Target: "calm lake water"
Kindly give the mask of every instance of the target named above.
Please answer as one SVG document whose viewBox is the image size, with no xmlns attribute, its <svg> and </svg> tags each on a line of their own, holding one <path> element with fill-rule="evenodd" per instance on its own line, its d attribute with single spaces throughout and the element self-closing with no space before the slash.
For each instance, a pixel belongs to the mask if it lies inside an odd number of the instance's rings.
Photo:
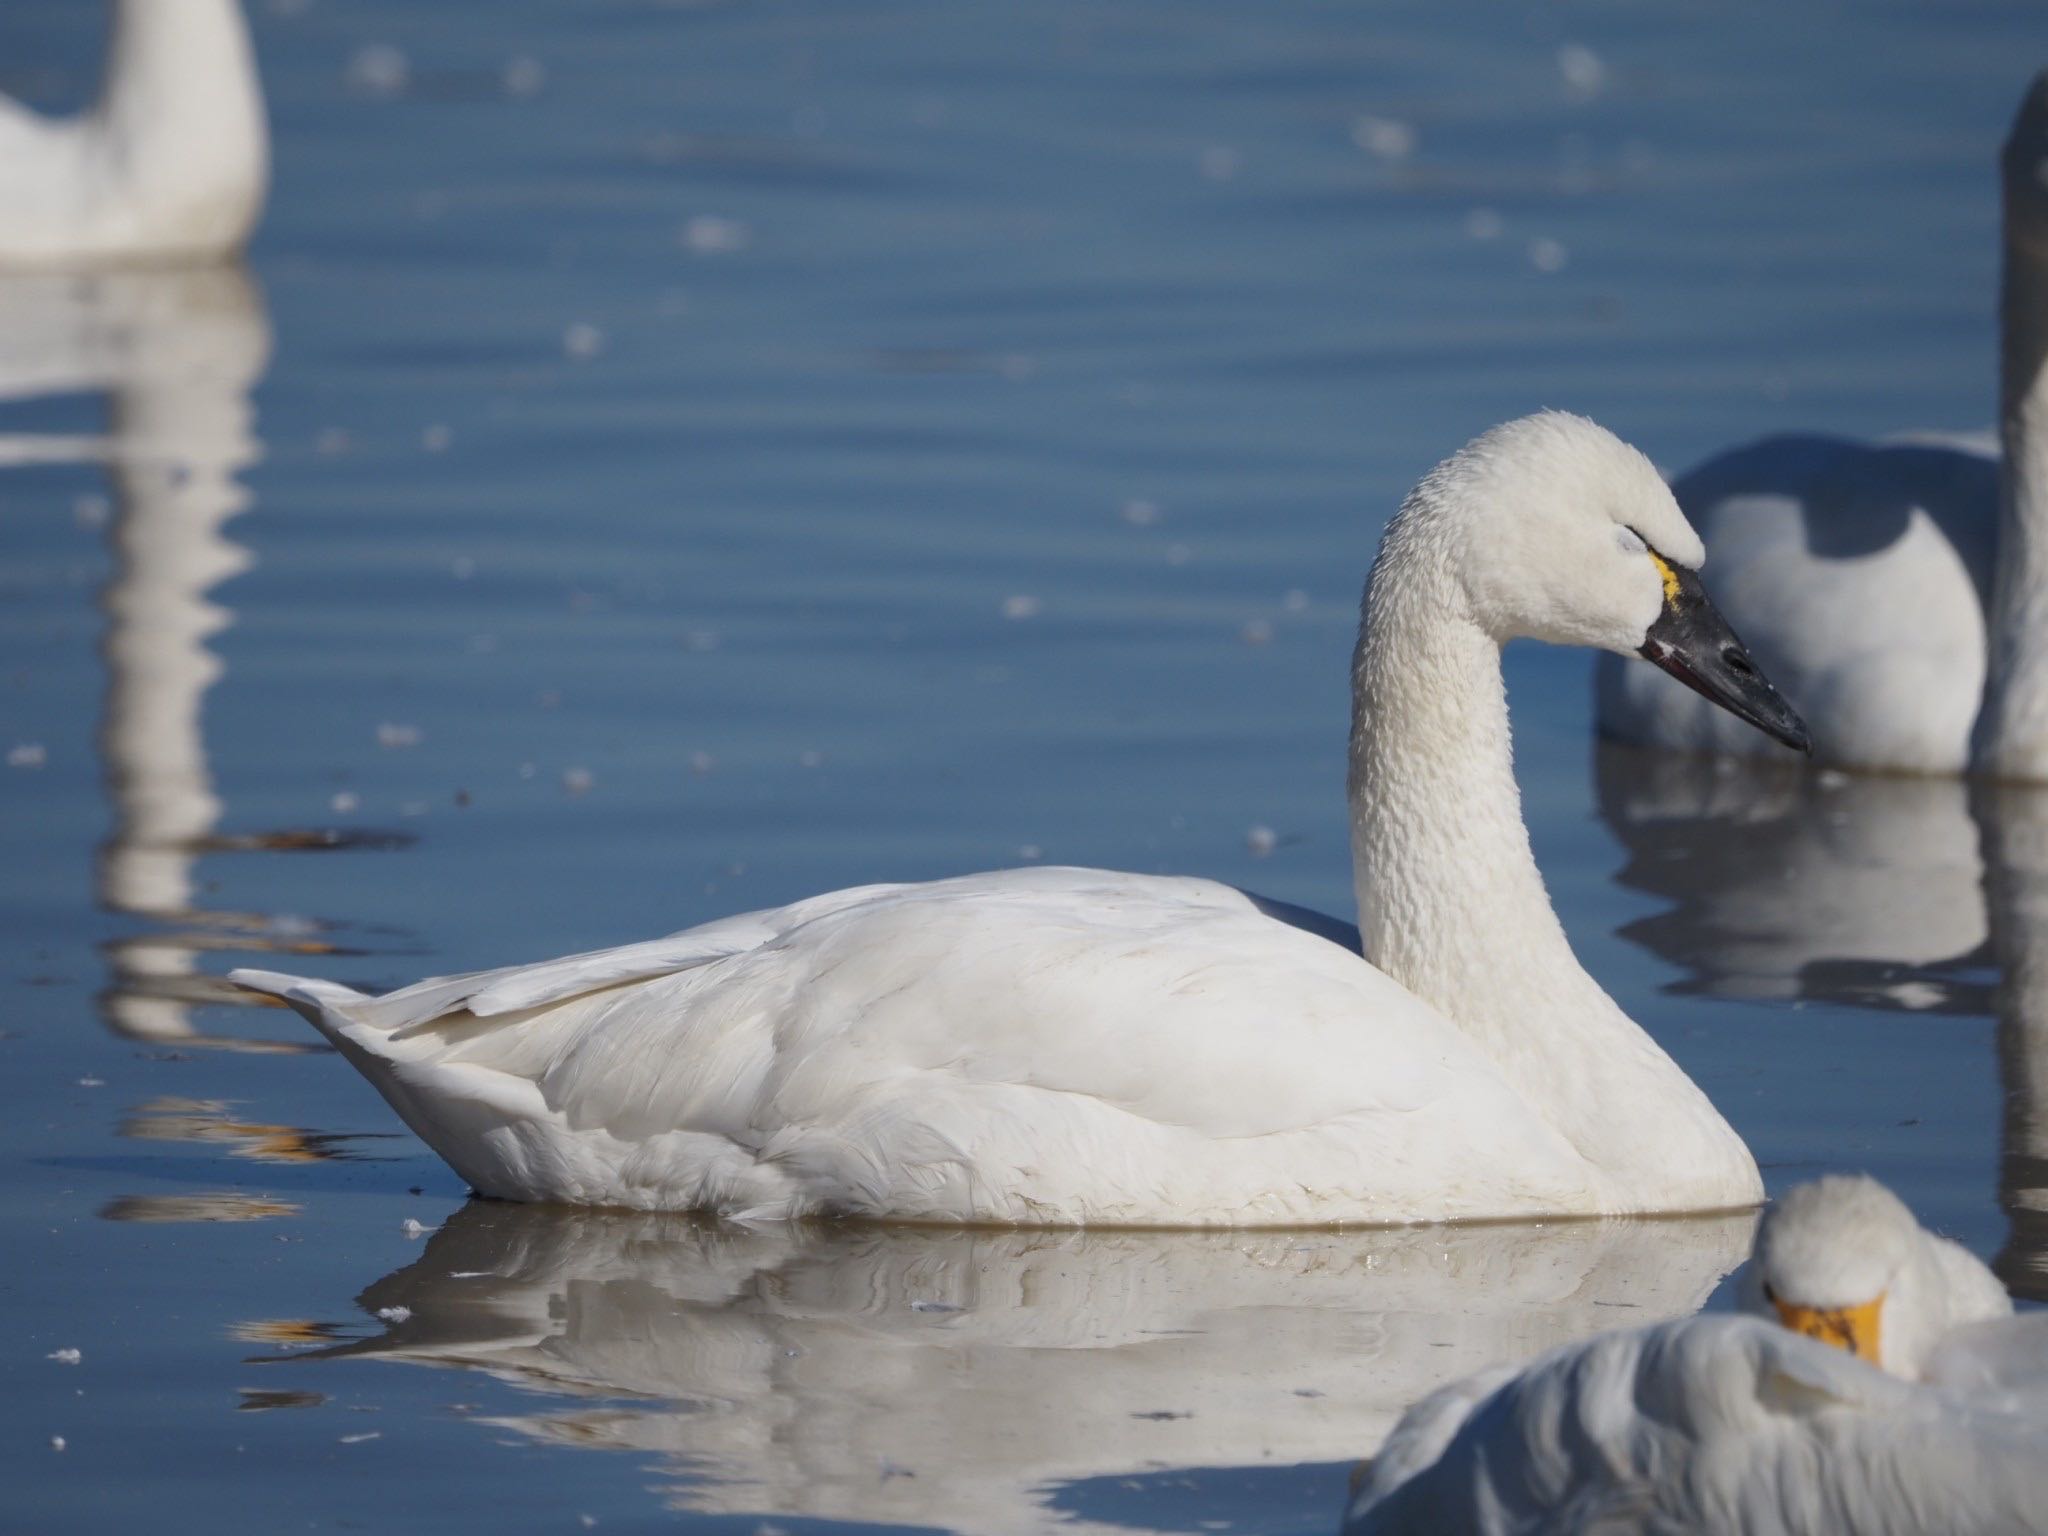
<svg viewBox="0 0 2048 1536">
<path fill-rule="evenodd" d="M 270 0 L 253 17 L 276 130 L 276 191 L 248 270 L 0 282 L 0 1330 L 0 1527 L 28 1532 L 920 1527 L 1330 1531 L 1347 1474 L 1409 1401 L 1443 1380 L 1592 1330 L 1709 1305 L 1748 1241 L 1748 1219 L 1297 1236 L 765 1232 L 478 1204 L 291 1015 L 240 1005 L 216 978 L 234 963 L 304 968 L 366 986 L 622 941 L 851 882 L 929 877 L 1036 859 L 1208 874 L 1348 916 L 1342 753 L 1356 590 L 1384 519 L 1415 476 L 1481 426 L 1544 404 L 1589 412 L 1675 468 L 1765 430 L 1983 426 L 1994 405 L 1995 144 L 2048 39 L 2037 2 L 1836 8 L 1128 3 L 502 3 L 491 8 Z M 1939 784 L 1868 784 L 1593 753 L 1586 658 L 1532 648 L 1510 654 L 1521 772 L 1539 856 L 1581 957 L 1706 1086 L 1781 1185 L 1826 1168 L 1870 1168 L 2032 1295 L 2048 1294 L 2048 1159 L 2032 1108 L 2048 1090 L 2048 802 Z M 76 0 L 14 0 L 0 11 L 0 89 L 57 108 L 90 94 L 100 17 Z"/>
</svg>

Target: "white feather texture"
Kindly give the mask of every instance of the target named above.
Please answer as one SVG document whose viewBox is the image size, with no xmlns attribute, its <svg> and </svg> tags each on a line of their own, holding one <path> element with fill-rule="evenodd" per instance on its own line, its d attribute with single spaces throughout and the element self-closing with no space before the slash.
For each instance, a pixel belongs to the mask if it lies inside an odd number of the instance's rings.
<svg viewBox="0 0 2048 1536">
<path fill-rule="evenodd" d="M 1521 1370 L 1497 1369 L 1443 1389 L 1409 1410 L 1361 1481 L 1346 1517 L 1345 1536 L 1403 1536 L 1453 1531 L 1485 1536 L 1581 1531 L 1777 1536 L 1854 1532 L 1862 1536 L 2000 1536 L 2048 1529 L 2048 1316 L 2017 1317 L 1989 1271 L 1963 1249 L 1920 1229 L 1896 1198 L 1870 1180 L 1830 1178 L 1794 1191 L 1765 1217 L 1740 1295 L 1758 1317 L 1704 1317 L 1612 1334 L 1558 1349 Z M 1773 1293 L 1857 1301 L 1883 1295 L 1884 1367 L 1777 1325 Z"/>
<path fill-rule="evenodd" d="M 2001 443 L 1927 434 L 1871 444 L 1814 436 L 1772 438 L 1716 457 L 1678 481 L 1677 491 L 1711 553 L 1717 603 L 1763 667 L 1799 706 L 1813 734 L 1816 760 L 1851 768 L 2048 781 L 2048 369 L 2048 73 L 2023 100 L 2003 153 L 2004 269 L 2001 299 Z M 1729 755 L 1757 755 L 1755 740 L 1666 678 L 1602 658 L 1596 676 L 1601 730 L 1626 741 Z"/>
<path fill-rule="evenodd" d="M 90 110 L 73 119 L 49 120 L 2 96 L 0 102 L 0 268 L 70 266 L 220 258 L 240 249 L 257 222 L 268 179 L 268 143 L 260 81 L 238 0 L 116 0 L 101 98 Z"/>
<path fill-rule="evenodd" d="M 1498 649 L 1517 633 L 1636 648 L 1663 606 L 1663 579 L 1630 526 L 1678 561 L 1698 558 L 1698 544 L 1648 461 L 1591 422 L 1549 413 L 1488 432 L 1423 480 L 1389 526 L 1370 585 L 1354 673 L 1352 809 L 1366 960 L 1212 881 L 1042 868 L 838 892 L 621 949 L 423 983 L 375 1000 L 330 984 L 244 971 L 233 979 L 284 998 L 319 1026 L 429 1144 L 481 1192 L 510 1198 L 718 1212 L 751 1220 L 825 1212 L 939 1222 L 1220 1225 L 1386 1222 L 1747 1207 L 1762 1193 L 1750 1154 L 1696 1086 L 1579 968 L 1546 897 L 1519 813 Z"/>
</svg>

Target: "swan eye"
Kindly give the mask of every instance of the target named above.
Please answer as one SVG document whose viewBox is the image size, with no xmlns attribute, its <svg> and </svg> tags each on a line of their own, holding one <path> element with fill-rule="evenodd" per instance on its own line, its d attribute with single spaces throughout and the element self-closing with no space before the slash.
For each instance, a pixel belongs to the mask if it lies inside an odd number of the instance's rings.
<svg viewBox="0 0 2048 1536">
<path fill-rule="evenodd" d="M 1767 1281 L 1763 1281 L 1762 1286 L 1762 1295 L 1767 1302 L 1775 1305 L 1778 1300 L 1774 1287 Z"/>
</svg>

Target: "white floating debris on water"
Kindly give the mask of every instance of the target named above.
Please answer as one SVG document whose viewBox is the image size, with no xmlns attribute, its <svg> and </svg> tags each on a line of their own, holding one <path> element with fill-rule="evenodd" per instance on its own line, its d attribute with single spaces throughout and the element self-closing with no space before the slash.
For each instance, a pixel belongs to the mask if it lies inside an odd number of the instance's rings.
<svg viewBox="0 0 2048 1536">
<path fill-rule="evenodd" d="M 583 1513 L 578 1516 L 580 1526 L 586 1529 L 591 1529 L 597 1527 L 598 1521 L 596 1517 L 587 1513 Z"/>
<path fill-rule="evenodd" d="M 1278 845 L 1278 834 L 1271 828 L 1263 824 L 1254 824 L 1245 834 L 1245 843 L 1248 851 L 1254 858 L 1264 858 L 1270 855 Z"/>
<path fill-rule="evenodd" d="M 701 777 L 709 774 L 716 768 L 716 758 L 710 752 L 700 749 L 690 753 L 687 760 L 688 766 L 693 773 Z"/>
<path fill-rule="evenodd" d="M 1014 594 L 1004 599 L 1000 609 L 1004 617 L 1013 620 L 1022 620 L 1034 617 L 1041 613 L 1043 605 L 1041 599 L 1036 596 L 1028 594 Z"/>
<path fill-rule="evenodd" d="M 1569 92 L 1583 99 L 1597 95 L 1606 86 L 1607 70 L 1600 56 L 1584 44 L 1570 43 L 1559 47 L 1556 56 L 1557 67 Z"/>
<path fill-rule="evenodd" d="M 958 1313 L 964 1310 L 962 1306 L 944 1301 L 919 1299 L 910 1301 L 910 1310 L 917 1313 L 936 1314 Z"/>
<path fill-rule="evenodd" d="M 83 1076 L 76 1080 L 78 1086 L 85 1088 L 96 1088 L 105 1086 L 105 1080 L 95 1076 Z"/>
<path fill-rule="evenodd" d="M 526 98 L 535 95 L 545 86 L 547 74 L 545 66 L 538 60 L 530 56 L 518 56 L 507 62 L 501 74 L 501 85 L 507 95 L 517 98 Z"/>
<path fill-rule="evenodd" d="M 342 791 L 334 794 L 330 801 L 330 809 L 337 814 L 351 814 L 360 808 L 360 798 L 355 792 Z"/>
<path fill-rule="evenodd" d="M 1820 771 L 1815 777 L 1816 784 L 1824 790 L 1831 791 L 1841 788 L 1850 782 L 1849 776 L 1838 769 L 1828 768 Z"/>
<path fill-rule="evenodd" d="M 416 1240 L 438 1229 L 438 1227 L 430 1227 L 411 1217 L 406 1217 L 400 1224 L 401 1233 L 408 1239 Z"/>
<path fill-rule="evenodd" d="M 378 1309 L 375 1315 L 382 1320 L 394 1323 L 402 1323 L 410 1319 L 413 1314 L 411 1308 L 401 1305 L 395 1305 Z"/>
<path fill-rule="evenodd" d="M 1199 158 L 1200 171 L 1205 178 L 1214 181 L 1227 181 L 1235 178 L 1243 168 L 1244 157 L 1241 152 L 1228 146 L 1212 145 L 1203 149 Z"/>
<path fill-rule="evenodd" d="M 45 1358 L 49 1360 L 64 1364 L 75 1365 L 80 1363 L 82 1359 L 82 1352 L 74 1347 L 66 1347 L 48 1353 Z"/>
<path fill-rule="evenodd" d="M 73 518 L 79 529 L 96 530 L 105 526 L 112 516 L 112 502 L 107 496 L 97 493 L 83 493 L 75 498 L 73 504 Z"/>
<path fill-rule="evenodd" d="M 423 738 L 423 732 L 419 726 L 386 721 L 379 724 L 375 731 L 375 738 L 379 746 L 388 750 L 405 749 L 419 745 Z"/>
<path fill-rule="evenodd" d="M 563 789 L 572 795 L 581 795 L 587 793 L 594 786 L 595 777 L 590 769 L 575 765 L 563 771 L 561 778 Z"/>
<path fill-rule="evenodd" d="M 1361 149 L 1381 160 L 1391 163 L 1407 160 L 1413 153 L 1417 144 L 1417 133 L 1412 125 L 1397 119 L 1368 115 L 1357 118 L 1352 127 L 1352 140 Z"/>
<path fill-rule="evenodd" d="M 1256 646 L 1269 644 L 1273 637 L 1273 628 L 1270 622 L 1264 619 L 1252 619 L 1241 625 L 1240 636 L 1244 643 Z"/>
<path fill-rule="evenodd" d="M 698 255 L 729 254 L 743 249 L 751 242 L 751 229 L 742 221 L 716 215 L 703 214 L 692 217 L 683 226 L 679 234 L 679 243 L 686 249 Z"/>
<path fill-rule="evenodd" d="M 35 769 L 45 766 L 47 759 L 47 749 L 42 742 L 24 742 L 11 747 L 6 756 L 7 767 L 21 769 Z"/>
<path fill-rule="evenodd" d="M 1538 237 L 1529 243 L 1527 254 L 1531 265 L 1538 271 L 1546 274 L 1558 272 L 1566 266 L 1569 258 L 1568 249 L 1562 242 L 1550 237 Z"/>
<path fill-rule="evenodd" d="M 1469 210 L 1464 221 L 1464 229 L 1469 238 L 1479 241 L 1490 241 L 1498 238 L 1503 234 L 1505 226 L 1502 216 L 1494 209 L 1487 207 L 1480 207 Z"/>
<path fill-rule="evenodd" d="M 363 46 L 350 58 L 345 77 L 350 88 L 374 95 L 390 96 L 402 93 L 410 82 L 411 66 L 407 55 L 395 45 L 378 43 Z"/>
<path fill-rule="evenodd" d="M 1148 527 L 1157 525 L 1163 517 L 1163 509 L 1156 503 L 1148 499 L 1137 498 L 1125 501 L 1121 510 L 1122 520 L 1135 527 Z"/>
<path fill-rule="evenodd" d="M 452 429 L 446 424 L 435 423 L 423 428 L 421 435 L 421 446 L 423 450 L 432 453 L 444 452 L 451 446 L 453 439 Z"/>
<path fill-rule="evenodd" d="M 368 1431 L 340 1436 L 338 1442 L 345 1445 L 356 1444 L 371 1441 L 381 1438 L 381 1431 Z"/>
<path fill-rule="evenodd" d="M 1283 594 L 1282 605 L 1286 612 L 1297 614 L 1307 611 L 1311 601 L 1307 593 L 1300 588 L 1292 588 Z"/>
<path fill-rule="evenodd" d="M 52 1451 L 63 1452 L 67 1447 L 67 1441 L 63 1435 L 51 1435 L 49 1442 Z"/>
<path fill-rule="evenodd" d="M 606 340 L 605 333 L 594 324 L 579 321 L 566 326 L 562 336 L 562 347 L 566 356 L 576 360 L 587 360 L 596 356 L 604 349 Z"/>
</svg>

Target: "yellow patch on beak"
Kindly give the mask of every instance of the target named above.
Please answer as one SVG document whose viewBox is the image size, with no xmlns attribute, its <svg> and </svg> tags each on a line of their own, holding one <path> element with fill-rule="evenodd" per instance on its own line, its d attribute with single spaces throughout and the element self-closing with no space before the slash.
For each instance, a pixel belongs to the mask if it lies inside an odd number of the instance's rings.
<svg viewBox="0 0 2048 1536">
<path fill-rule="evenodd" d="M 1835 1308 L 1806 1307 L 1773 1297 L 1773 1303 L 1785 1327 L 1794 1332 L 1846 1350 L 1855 1356 L 1880 1366 L 1880 1315 L 1885 1298 L 1882 1293 L 1867 1303 Z"/>
<path fill-rule="evenodd" d="M 1653 550 L 1648 552 L 1650 559 L 1659 571 L 1663 584 L 1667 605 L 1674 604 L 1678 599 L 1680 588 L 1679 577 L 1671 565 Z"/>
</svg>

